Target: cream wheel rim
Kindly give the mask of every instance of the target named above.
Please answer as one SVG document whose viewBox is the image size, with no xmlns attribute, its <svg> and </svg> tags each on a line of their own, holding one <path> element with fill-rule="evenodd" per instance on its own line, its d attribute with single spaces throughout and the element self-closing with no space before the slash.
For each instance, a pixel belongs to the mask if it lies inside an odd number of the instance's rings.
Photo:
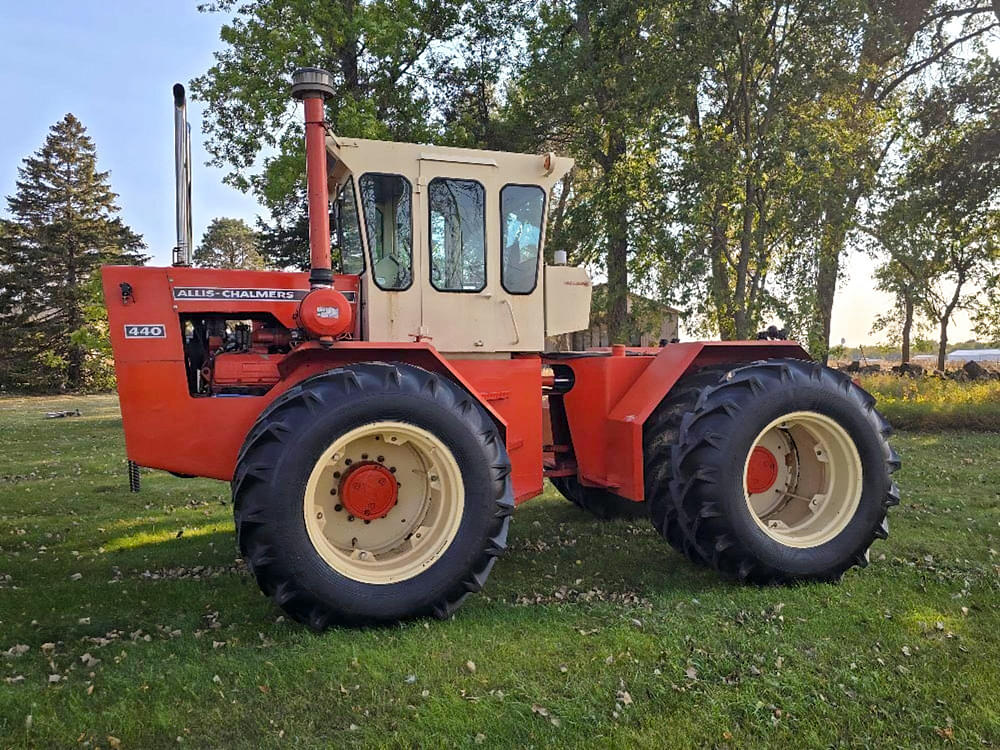
<svg viewBox="0 0 1000 750">
<path fill-rule="evenodd" d="M 810 411 L 800 411 L 787 414 L 771 422 L 758 434 L 745 460 L 743 482 L 745 500 L 755 523 L 770 537 L 786 546 L 804 548 L 819 546 L 836 537 L 852 519 L 861 501 L 863 472 L 861 460 L 854 442 L 844 428 L 829 416 Z"/>
<path fill-rule="evenodd" d="M 428 568 L 445 553 L 458 531 L 464 508 L 464 487 L 460 469 L 450 449 L 437 437 L 425 429 L 404 422 L 381 421 L 360 426 L 338 437 L 320 456 L 308 478 L 303 505 L 306 527 L 312 545 L 325 562 L 338 572 L 356 581 L 377 584 L 390 584 L 410 579 Z M 352 470 L 362 463 L 378 467 L 381 476 L 387 476 L 386 468 L 397 481 L 395 502 L 383 516 L 367 520 L 352 514 L 343 501 L 344 482 Z"/>
</svg>

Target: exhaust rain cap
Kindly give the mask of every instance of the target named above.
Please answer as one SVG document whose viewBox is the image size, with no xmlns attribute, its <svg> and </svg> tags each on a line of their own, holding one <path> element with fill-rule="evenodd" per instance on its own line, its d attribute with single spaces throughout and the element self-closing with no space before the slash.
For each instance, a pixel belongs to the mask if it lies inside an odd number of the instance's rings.
<svg viewBox="0 0 1000 750">
<path fill-rule="evenodd" d="M 292 86 L 291 93 L 294 98 L 301 99 L 320 97 L 324 99 L 332 97 L 334 93 L 334 80 L 332 74 L 323 69 L 314 67 L 304 67 L 296 70 L 292 76 Z"/>
</svg>

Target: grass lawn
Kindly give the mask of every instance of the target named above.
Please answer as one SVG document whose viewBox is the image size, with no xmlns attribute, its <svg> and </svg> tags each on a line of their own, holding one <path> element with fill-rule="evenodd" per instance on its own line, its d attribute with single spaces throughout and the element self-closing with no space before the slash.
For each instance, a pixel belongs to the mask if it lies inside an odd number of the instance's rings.
<svg viewBox="0 0 1000 750">
<path fill-rule="evenodd" d="M 471 598 L 450 622 L 420 621 L 382 629 L 334 630 L 318 635 L 282 618 L 236 559 L 228 485 L 206 480 L 181 480 L 160 472 L 144 473 L 142 494 L 128 494 L 117 401 L 103 397 L 0 400 L 0 747 L 566 747 L 729 748 L 858 746 L 895 748 L 1000 746 L 1000 433 L 900 434 L 902 504 L 891 513 L 892 536 L 872 549 L 872 566 L 848 574 L 841 584 L 762 589 L 737 586 L 690 564 L 659 539 L 648 522 L 599 523 L 550 493 L 517 510 L 510 552 L 496 567 L 484 594 Z M 78 408 L 83 417 L 45 421 L 44 410 Z"/>
</svg>

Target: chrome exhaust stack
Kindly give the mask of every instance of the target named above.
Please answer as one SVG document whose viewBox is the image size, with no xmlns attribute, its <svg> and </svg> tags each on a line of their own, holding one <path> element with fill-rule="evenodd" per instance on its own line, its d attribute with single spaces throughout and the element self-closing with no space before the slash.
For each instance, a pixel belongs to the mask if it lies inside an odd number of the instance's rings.
<svg viewBox="0 0 1000 750">
<path fill-rule="evenodd" d="M 175 187 L 176 209 L 176 229 L 177 243 L 173 253 L 173 266 L 190 266 L 193 240 L 191 209 L 191 150 L 190 127 L 187 121 L 186 95 L 184 86 L 178 83 L 173 86 L 174 106 L 175 153 L 175 165 L 176 183 Z"/>
</svg>

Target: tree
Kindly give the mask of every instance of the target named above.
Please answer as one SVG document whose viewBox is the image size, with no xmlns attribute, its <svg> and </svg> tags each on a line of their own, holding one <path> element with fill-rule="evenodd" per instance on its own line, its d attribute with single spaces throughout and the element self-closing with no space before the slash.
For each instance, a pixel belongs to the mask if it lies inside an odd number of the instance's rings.
<svg viewBox="0 0 1000 750">
<path fill-rule="evenodd" d="M 902 364 L 909 363 L 914 334 L 922 331 L 921 321 L 932 295 L 932 284 L 937 271 L 935 264 L 936 240 L 930 228 L 910 212 L 914 205 L 902 195 L 891 196 L 903 186 L 901 179 L 899 185 L 885 188 L 885 204 L 874 213 L 875 223 L 867 232 L 869 252 L 877 264 L 873 277 L 877 289 L 893 296 L 895 304 L 891 309 L 876 317 L 871 332 L 895 329 L 899 331 Z"/>
<path fill-rule="evenodd" d="M 934 258 L 934 265 L 937 271 L 937 284 L 928 296 L 925 305 L 929 315 L 939 324 L 938 369 L 944 370 L 946 360 L 948 340 L 948 327 L 955 311 L 963 307 L 968 308 L 974 305 L 975 299 L 967 296 L 970 285 L 989 283 L 990 274 L 1000 257 L 1000 220 L 995 216 L 986 227 L 964 222 L 953 224 L 938 219 L 938 236 L 939 246 Z"/>
<path fill-rule="evenodd" d="M 751 2 L 709 3 L 698 25 L 703 51 L 685 97 L 685 127 L 677 146 L 677 166 L 671 189 L 676 193 L 676 216 L 689 295 L 703 301 L 696 309 L 706 329 L 714 329 L 725 339 L 751 339 L 770 315 L 782 314 L 791 329 L 803 329 L 796 307 L 807 308 L 816 301 L 810 284 L 791 282 L 796 267 L 808 266 L 808 256 L 816 245 L 821 218 L 818 199 L 833 171 L 852 154 L 858 122 L 846 123 L 845 111 L 853 104 L 843 93 L 850 81 L 844 70 L 852 54 L 851 29 L 858 23 L 859 13 L 851 3 L 809 3 L 798 0 L 758 0 Z M 858 121 L 865 121 L 866 112 L 851 112 Z"/>
<path fill-rule="evenodd" d="M 318 65 L 334 74 L 336 92 L 327 102 L 327 118 L 337 135 L 425 142 L 432 139 L 430 82 L 447 73 L 460 53 L 468 21 L 481 11 L 478 5 L 460 0 L 388 0 L 374 4 L 344 0 L 318 3 L 305 0 L 219 0 L 201 7 L 204 11 L 233 13 L 220 32 L 225 46 L 215 53 L 215 65 L 191 83 L 195 97 L 206 103 L 204 127 L 213 164 L 230 170 L 226 181 L 242 190 L 254 190 L 269 206 L 287 199 L 304 178 L 304 149 L 299 118 L 290 115 L 289 78 L 296 67 Z"/>
<path fill-rule="evenodd" d="M 98 171 L 95 146 L 80 121 L 70 113 L 51 128 L 43 146 L 19 168 L 15 194 L 6 198 L 11 218 L 0 223 L 0 343 L 5 353 L 0 382 L 7 387 L 22 389 L 72 389 L 105 384 L 109 375 L 106 339 L 99 337 L 101 326 L 106 329 L 97 271 L 103 263 L 142 263 L 143 239 L 122 222 L 108 179 L 110 173 Z"/>
<path fill-rule="evenodd" d="M 944 75 L 915 93 L 908 118 L 899 175 L 893 188 L 896 196 L 881 214 L 876 234 L 885 251 L 886 260 L 879 268 L 880 285 L 903 302 L 918 306 L 938 326 L 938 368 L 944 368 L 947 351 L 949 325 L 956 310 L 967 309 L 973 312 L 980 332 L 987 336 L 997 277 L 1000 273 L 1000 111 L 996 106 L 1000 93 L 1000 63 L 984 53 L 968 60 L 962 69 Z"/>
<path fill-rule="evenodd" d="M 932 234 L 937 242 L 930 263 L 932 284 L 925 305 L 940 326 L 938 368 L 945 366 L 948 325 L 955 310 L 965 308 L 973 312 L 981 329 L 990 315 L 989 306 L 1000 271 L 1000 107 L 1000 62 L 983 50 L 950 75 L 945 75 L 918 93 L 908 139 L 906 167 L 901 180 L 906 192 L 906 204 L 911 206 L 912 224 Z M 980 294 L 970 294 L 970 287 L 978 289 Z"/>
<path fill-rule="evenodd" d="M 254 269 L 262 269 L 265 265 L 258 248 L 258 237 L 254 230 L 241 219 L 225 218 L 214 218 L 193 255 L 195 265 L 209 268 Z"/>
<path fill-rule="evenodd" d="M 231 13 L 220 34 L 224 47 L 215 53 L 215 65 L 191 82 L 194 97 L 206 103 L 204 128 L 212 164 L 229 170 L 225 182 L 257 195 L 275 218 L 261 227 L 263 253 L 271 263 L 280 267 L 308 265 L 308 225 L 305 197 L 305 160 L 300 117 L 293 116 L 289 95 L 289 75 L 300 66 L 320 66 L 333 73 L 336 91 L 325 106 L 331 129 L 340 136 L 435 143 L 449 125 L 434 122 L 435 111 L 454 121 L 463 117 L 447 111 L 448 98 L 473 70 L 486 83 L 504 51 L 493 40 L 499 35 L 512 33 L 516 20 L 524 17 L 526 1 L 490 2 L 486 0 L 387 0 L 381 2 L 289 0 L 219 0 L 201 6 L 202 11 Z M 465 146 L 484 133 L 469 134 L 456 124 L 450 138 Z"/>
<path fill-rule="evenodd" d="M 1000 345 L 1000 273 L 992 277 L 987 281 L 985 291 L 974 311 L 973 316 L 976 334 L 981 337 L 983 341 L 996 345 Z"/>
<path fill-rule="evenodd" d="M 577 158 L 576 170 L 563 184 L 556 203 L 550 249 L 566 249 L 573 260 L 602 266 L 608 274 L 608 335 L 615 341 L 625 341 L 628 325 L 627 312 L 630 271 L 658 266 L 652 257 L 667 254 L 672 246 L 668 230 L 662 156 L 665 135 L 669 130 L 688 49 L 680 27 L 684 21 L 672 3 L 574 0 L 542 5 L 528 39 L 527 60 L 511 88 L 508 115 L 525 139 L 522 149 L 551 148 Z"/>
<path fill-rule="evenodd" d="M 852 232 L 856 226 L 859 208 L 876 187 L 878 175 L 898 136 L 894 124 L 904 89 L 932 69 L 961 65 L 961 57 L 954 54 L 999 26 L 990 5 L 970 0 L 877 0 L 856 5 L 863 12 L 852 41 L 855 55 L 847 70 L 854 78 L 854 85 L 844 93 L 850 95 L 850 104 L 843 111 L 844 122 L 853 129 L 858 144 L 846 158 L 840 161 L 829 176 L 820 199 L 822 231 L 806 280 L 817 290 L 808 326 L 810 351 L 825 360 L 837 284 L 842 272 L 841 261 Z M 856 122 L 855 113 L 872 115 Z"/>
</svg>

